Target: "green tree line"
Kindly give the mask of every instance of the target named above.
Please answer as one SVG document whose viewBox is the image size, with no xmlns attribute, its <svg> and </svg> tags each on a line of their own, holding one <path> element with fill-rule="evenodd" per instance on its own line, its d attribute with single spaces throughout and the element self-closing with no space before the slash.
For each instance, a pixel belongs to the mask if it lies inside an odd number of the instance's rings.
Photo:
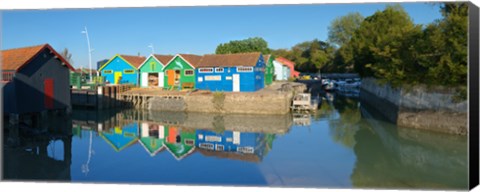
<svg viewBox="0 0 480 192">
<path fill-rule="evenodd" d="M 374 77 L 384 82 L 388 82 L 394 86 L 405 85 L 425 84 L 429 85 L 460 86 L 467 87 L 467 65 L 468 5 L 463 2 L 447 2 L 439 4 L 442 18 L 426 25 L 415 24 L 403 7 L 399 5 L 388 5 L 384 10 L 380 10 L 365 18 L 358 13 L 351 13 L 333 20 L 328 29 L 328 39 L 324 41 L 316 39 L 299 43 L 288 49 L 270 49 L 267 42 L 263 39 L 258 37 L 234 41 L 219 45 L 216 50 L 216 54 L 259 51 L 265 54 L 271 54 L 289 59 L 296 63 L 295 68 L 301 72 L 355 72 L 364 77 Z"/>
</svg>

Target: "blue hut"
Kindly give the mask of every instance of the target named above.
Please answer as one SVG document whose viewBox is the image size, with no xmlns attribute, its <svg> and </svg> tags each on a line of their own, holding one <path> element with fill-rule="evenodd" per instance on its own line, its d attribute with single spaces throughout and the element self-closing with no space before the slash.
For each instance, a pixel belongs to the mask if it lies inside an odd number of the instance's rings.
<svg viewBox="0 0 480 192">
<path fill-rule="evenodd" d="M 204 90 L 216 91 L 239 92 L 253 92 L 264 88 L 264 83 L 265 63 L 261 53 L 241 53 L 237 54 L 225 54 L 205 55 L 198 64 L 196 70 L 196 88 Z"/>
<path fill-rule="evenodd" d="M 225 131 L 222 133 L 217 133 L 213 131 L 207 130 L 201 130 L 196 130 L 197 140 L 196 144 L 198 148 L 206 149 L 209 150 L 222 151 L 237 152 L 251 154 L 255 152 L 263 143 L 264 134 L 260 133 L 255 133 L 232 131 Z"/>
<path fill-rule="evenodd" d="M 234 159 L 244 161 L 256 162 L 260 162 L 265 154 L 267 144 L 268 140 L 264 133 L 259 133 L 247 132 L 229 131 L 225 131 L 222 133 L 217 133 L 213 131 L 205 130 L 196 130 L 197 139 L 196 146 L 200 153 L 206 156 L 214 156 L 224 158 Z"/>
<path fill-rule="evenodd" d="M 105 76 L 105 81 L 111 84 L 129 84 L 138 85 L 138 69 L 140 65 L 144 62 L 146 58 L 142 56 L 135 56 L 121 55 L 117 54 L 101 67 L 99 70 L 101 72 L 101 76 Z"/>
<path fill-rule="evenodd" d="M 138 127 L 139 129 L 138 123 L 134 122 L 136 123 L 129 124 L 122 127 L 117 127 L 103 131 L 99 132 L 99 135 L 117 152 L 118 152 L 135 143 L 138 141 Z"/>
</svg>

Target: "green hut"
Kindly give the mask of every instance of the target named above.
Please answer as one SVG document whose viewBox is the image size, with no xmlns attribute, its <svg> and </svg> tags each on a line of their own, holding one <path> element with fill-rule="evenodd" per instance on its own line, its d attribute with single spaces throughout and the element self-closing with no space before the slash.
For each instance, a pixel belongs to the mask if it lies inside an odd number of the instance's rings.
<svg viewBox="0 0 480 192">
<path fill-rule="evenodd" d="M 167 137 L 166 140 L 165 145 L 167 150 L 178 160 L 180 160 L 184 158 L 188 155 L 194 152 L 195 148 L 196 134 L 195 130 L 177 127 L 169 126 L 171 127 L 165 127 L 164 132 Z"/>
<path fill-rule="evenodd" d="M 171 55 L 155 55 L 151 54 L 140 66 L 139 69 L 140 75 L 140 79 L 139 79 L 141 88 L 142 87 L 164 87 L 164 69 L 165 65 L 174 57 Z"/>
<path fill-rule="evenodd" d="M 164 78 L 164 87 L 168 89 L 176 89 L 178 90 L 188 88 L 195 88 L 195 70 L 196 66 L 199 62 L 203 56 L 194 55 L 190 54 L 176 54 L 169 62 L 164 68 L 165 77 Z"/>
<path fill-rule="evenodd" d="M 274 57 L 271 55 L 264 55 L 265 67 L 265 76 L 264 81 L 265 79 L 265 84 L 266 86 L 272 84 L 273 80 L 274 69 L 273 60 L 274 62 Z"/>
<path fill-rule="evenodd" d="M 156 124 L 146 123 L 141 123 L 140 134 L 139 132 L 140 137 L 139 142 L 151 156 L 154 156 L 159 152 L 163 150 L 165 145 L 164 144 L 165 137 L 164 130 L 164 126 Z"/>
</svg>

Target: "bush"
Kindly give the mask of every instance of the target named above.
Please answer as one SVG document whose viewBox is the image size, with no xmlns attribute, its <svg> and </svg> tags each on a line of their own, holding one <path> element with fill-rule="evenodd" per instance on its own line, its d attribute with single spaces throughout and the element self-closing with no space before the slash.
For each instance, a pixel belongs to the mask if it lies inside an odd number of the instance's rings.
<svg viewBox="0 0 480 192">
<path fill-rule="evenodd" d="M 223 110 L 225 97 L 225 93 L 223 92 L 214 92 L 213 95 L 212 103 L 214 104 L 214 107 L 218 112 L 222 112 Z"/>
</svg>

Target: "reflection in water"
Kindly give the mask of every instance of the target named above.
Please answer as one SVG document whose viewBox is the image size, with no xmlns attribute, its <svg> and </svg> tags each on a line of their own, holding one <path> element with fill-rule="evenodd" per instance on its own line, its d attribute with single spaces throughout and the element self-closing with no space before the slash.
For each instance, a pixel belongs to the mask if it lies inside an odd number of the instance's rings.
<svg viewBox="0 0 480 192">
<path fill-rule="evenodd" d="M 36 132 L 22 124 L 13 127 L 8 125 L 4 126 L 5 139 L 3 151 L 3 175 L 5 180 L 36 180 L 59 181 L 70 181 L 71 177 L 70 172 L 70 167 L 72 159 L 72 155 L 71 151 L 72 145 L 72 126 L 71 121 L 60 117 L 54 117 L 49 120 L 49 123 L 42 123 L 42 128 L 36 127 Z"/>
<path fill-rule="evenodd" d="M 362 108 L 362 116 L 364 117 L 359 125 L 362 126 L 354 137 L 357 142 L 354 148 L 357 159 L 356 165 L 351 178 L 354 186 L 363 187 L 413 188 L 446 189 L 465 189 L 468 184 L 467 176 L 468 172 L 466 139 L 462 137 L 405 128 L 398 128 L 391 124 L 373 119 L 374 114 Z"/>
<path fill-rule="evenodd" d="M 326 97 L 315 115 L 293 114 L 267 116 L 263 115 L 230 115 L 142 111 L 138 110 L 102 111 L 74 110 L 71 119 L 49 120 L 50 124 L 35 128 L 23 126 L 5 129 L 8 142 L 5 146 L 4 175 L 6 180 L 43 180 L 66 181 L 189 184 L 320 187 L 347 188 L 412 188 L 467 189 L 467 148 L 466 137 L 448 135 L 398 127 L 378 119 L 376 112 L 360 104 L 357 100 L 336 95 Z"/>
<path fill-rule="evenodd" d="M 154 156 L 165 149 L 179 161 L 197 150 L 206 156 L 214 156 L 235 159 L 260 161 L 262 157 L 271 147 L 276 133 L 282 133 L 289 129 L 290 124 L 291 124 L 287 115 L 277 116 L 266 116 L 259 118 L 258 116 L 238 115 L 232 115 L 224 116 L 209 114 L 162 113 L 150 111 L 140 111 L 128 110 L 117 113 L 113 116 L 85 127 L 97 127 L 98 134 L 118 153 L 128 147 L 138 143 L 143 147 L 150 156 Z M 88 121 L 76 120 L 73 127 L 83 127 L 79 124 L 88 124 Z M 231 122 L 249 121 L 241 125 L 235 125 L 231 123 L 225 123 L 225 119 Z M 274 121 L 277 126 L 281 126 L 277 129 L 269 128 Z M 75 117 L 87 114 L 83 112 L 78 114 L 74 114 Z M 203 127 L 203 129 L 196 129 L 191 127 L 198 126 Z M 81 130 L 74 131 L 81 137 Z M 257 132 L 246 132 L 248 131 L 259 131 Z M 280 122 L 284 122 L 283 126 Z M 242 132 L 238 130 L 246 130 Z"/>
</svg>

